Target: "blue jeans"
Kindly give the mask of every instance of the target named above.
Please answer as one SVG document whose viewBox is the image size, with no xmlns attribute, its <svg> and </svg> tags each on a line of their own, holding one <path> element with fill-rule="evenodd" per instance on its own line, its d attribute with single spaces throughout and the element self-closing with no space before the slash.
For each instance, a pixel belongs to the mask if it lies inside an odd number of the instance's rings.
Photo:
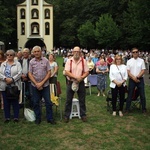
<svg viewBox="0 0 150 150">
<path fill-rule="evenodd" d="M 33 102 L 33 106 L 36 117 L 36 119 L 42 120 L 41 119 L 41 111 L 40 102 L 42 98 L 43 97 L 45 101 L 46 111 L 46 115 L 47 121 L 49 121 L 53 120 L 52 105 L 52 103 L 50 97 L 50 86 L 48 85 L 47 87 L 43 87 L 43 89 L 41 90 L 39 90 L 35 87 L 31 85 L 32 89 L 32 91 L 33 97 L 32 95 Z"/>
<path fill-rule="evenodd" d="M 130 110 L 131 103 L 133 94 L 135 87 L 139 88 L 138 89 L 138 90 L 140 97 L 142 108 L 142 110 L 146 110 L 146 104 L 145 91 L 144 78 L 140 78 L 140 82 L 138 83 L 135 82 L 131 79 L 129 79 L 128 92 L 128 97 L 126 103 L 126 109 L 127 111 Z"/>
<path fill-rule="evenodd" d="M 5 119 L 10 119 L 11 118 L 10 114 L 11 106 L 12 104 L 14 115 L 13 117 L 17 119 L 19 118 L 19 100 L 17 99 L 7 99 L 6 96 L 6 92 L 4 91 L 2 91 L 3 100 L 4 106 L 4 111 Z"/>
<path fill-rule="evenodd" d="M 85 86 L 83 81 L 79 83 L 79 88 L 77 92 L 78 97 L 79 101 L 80 109 L 80 113 L 81 117 L 86 116 L 86 108 L 85 101 L 86 91 Z M 72 90 L 71 85 L 72 87 L 72 82 L 68 82 L 67 85 L 67 98 L 65 106 L 65 117 L 69 118 L 71 112 L 72 104 L 72 100 L 74 96 L 74 93 L 76 93 Z"/>
</svg>

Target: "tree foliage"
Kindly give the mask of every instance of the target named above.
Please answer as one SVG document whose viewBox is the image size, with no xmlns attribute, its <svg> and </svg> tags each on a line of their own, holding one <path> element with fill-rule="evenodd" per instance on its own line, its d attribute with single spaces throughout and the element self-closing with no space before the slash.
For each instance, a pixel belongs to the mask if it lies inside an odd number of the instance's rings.
<svg viewBox="0 0 150 150">
<path fill-rule="evenodd" d="M 98 42 L 98 44 L 100 44 L 103 48 L 108 47 L 114 47 L 121 34 L 120 30 L 119 29 L 110 14 L 105 14 L 103 15 L 102 15 L 96 23 L 96 26 L 95 35 Z"/>
<path fill-rule="evenodd" d="M 81 25 L 79 29 L 78 30 L 78 36 L 81 46 L 88 48 L 93 48 L 95 41 L 95 36 L 94 31 L 95 33 L 94 25 L 89 21 L 88 20 L 85 24 Z"/>
<path fill-rule="evenodd" d="M 54 46 L 57 47 L 61 46 L 66 47 L 73 47 L 74 45 L 78 45 L 84 47 L 95 48 L 97 45 L 97 48 L 103 48 L 107 47 L 114 48 L 126 48 L 137 47 L 146 50 L 148 50 L 150 46 L 150 1 L 148 0 L 140 1 L 142 0 L 93 0 L 59 0 L 44 0 L 47 2 L 52 4 L 54 8 Z M 16 43 L 13 45 L 16 46 L 17 40 L 17 21 L 16 8 L 17 4 L 24 2 L 24 0 L 14 0 L 8 1 L 4 0 L 0 0 L 0 36 L 0 40 L 4 40 L 4 42 L 12 41 L 12 43 Z"/>
</svg>

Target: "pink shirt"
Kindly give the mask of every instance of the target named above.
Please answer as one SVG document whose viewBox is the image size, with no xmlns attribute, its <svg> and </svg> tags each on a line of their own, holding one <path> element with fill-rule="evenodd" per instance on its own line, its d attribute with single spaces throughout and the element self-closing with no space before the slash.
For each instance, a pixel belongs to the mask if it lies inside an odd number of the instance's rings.
<svg viewBox="0 0 150 150">
<path fill-rule="evenodd" d="M 83 61 L 84 66 L 84 70 L 83 71 L 82 61 L 81 57 L 77 63 L 75 62 L 73 57 L 69 59 L 68 59 L 65 66 L 65 70 L 67 71 L 71 71 L 73 75 L 74 74 L 76 77 L 80 77 L 83 73 L 90 71 L 89 70 L 87 63 L 85 59 L 83 59 L 84 63 Z M 72 72 L 71 69 L 71 59 L 72 61 Z"/>
</svg>

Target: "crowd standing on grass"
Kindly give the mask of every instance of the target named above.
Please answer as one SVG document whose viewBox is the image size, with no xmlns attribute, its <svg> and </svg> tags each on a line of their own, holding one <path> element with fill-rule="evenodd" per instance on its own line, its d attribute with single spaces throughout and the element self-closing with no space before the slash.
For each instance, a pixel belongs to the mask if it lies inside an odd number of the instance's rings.
<svg viewBox="0 0 150 150">
<path fill-rule="evenodd" d="M 4 109 L 5 124 L 11 121 L 11 116 L 9 107 L 12 105 L 14 110 L 14 114 L 13 116 L 14 122 L 19 122 L 19 106 L 18 100 L 20 97 L 12 102 L 6 98 L 5 86 L 11 84 L 16 84 L 20 92 L 21 88 L 21 82 L 25 84 L 25 95 L 29 101 L 30 106 L 34 111 L 36 115 L 36 119 L 35 123 L 40 125 L 41 121 L 41 112 L 39 104 L 40 100 L 43 98 L 46 105 L 46 118 L 48 123 L 55 124 L 53 116 L 51 99 L 50 98 L 49 83 L 57 83 L 57 77 L 59 70 L 58 65 L 56 61 L 56 56 L 61 56 L 63 59 L 63 64 L 64 70 L 63 72 L 66 79 L 66 88 L 67 92 L 65 108 L 65 122 L 69 122 L 69 116 L 71 111 L 72 99 L 74 97 L 74 93 L 77 93 L 79 98 L 80 108 L 81 117 L 83 121 L 87 121 L 86 112 L 85 94 L 84 79 L 90 74 L 97 74 L 98 82 L 97 86 L 98 92 L 97 96 L 105 96 L 106 82 L 109 73 L 110 80 L 110 84 L 113 102 L 113 111 L 112 115 L 115 116 L 116 114 L 116 96 L 118 91 L 121 97 L 122 96 L 120 104 L 119 113 L 120 116 L 123 116 L 123 105 L 124 95 L 123 93 L 125 84 L 127 79 L 126 70 L 129 78 L 129 83 L 128 87 L 129 91 L 126 106 L 126 114 L 130 112 L 131 99 L 133 91 L 136 86 L 139 90 L 142 107 L 142 112 L 145 113 L 146 111 L 146 102 L 144 84 L 144 79 L 143 77 L 146 69 L 150 75 L 150 54 L 148 51 L 144 52 L 135 48 L 131 50 L 114 50 L 94 49 L 86 50 L 88 49 L 83 49 L 77 46 L 72 49 L 61 48 L 53 49 L 50 53 L 46 53 L 46 51 L 44 51 L 38 46 L 36 46 L 32 49 L 24 48 L 23 50 L 19 50 L 17 53 L 12 50 L 8 50 L 5 54 L 1 49 L 0 52 L 0 91 L 1 109 Z M 69 64 L 72 60 L 72 65 Z M 77 66 L 81 66 L 78 68 Z M 15 68 L 19 67 L 19 69 Z"/>
</svg>

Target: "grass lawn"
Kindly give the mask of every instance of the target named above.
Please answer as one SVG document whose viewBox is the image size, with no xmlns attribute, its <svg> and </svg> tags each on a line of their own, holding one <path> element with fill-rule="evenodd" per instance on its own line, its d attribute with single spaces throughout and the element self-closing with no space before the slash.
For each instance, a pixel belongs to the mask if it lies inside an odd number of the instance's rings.
<svg viewBox="0 0 150 150">
<path fill-rule="evenodd" d="M 106 97 L 97 97 L 97 91 L 96 87 L 92 87 L 92 95 L 89 95 L 89 91 L 87 90 L 86 98 L 87 112 L 88 122 L 84 123 L 78 118 L 74 118 L 67 124 L 60 120 L 59 113 L 56 113 L 54 106 L 54 115 L 57 123 L 54 127 L 46 122 L 45 111 L 45 107 L 42 107 L 42 121 L 40 125 L 37 125 L 33 122 L 29 122 L 24 118 L 23 113 L 23 109 L 20 109 L 20 120 L 18 124 L 11 122 L 8 124 L 3 123 L 4 119 L 3 110 L 0 110 L 0 150 L 121 150 L 150 150 L 150 90 L 150 86 L 146 86 L 146 91 L 147 105 L 148 113 L 144 116 L 139 109 L 134 108 L 128 116 L 120 117 L 119 116 L 113 117 L 107 109 L 106 101 Z M 65 79 L 62 74 L 63 69 L 62 64 L 63 60 L 62 57 L 57 57 L 57 61 L 60 67 L 59 72 L 58 78 L 61 84 L 62 94 L 61 93 L 62 108 L 64 111 L 64 107 L 66 95 L 65 88 L 66 88 Z"/>
</svg>

